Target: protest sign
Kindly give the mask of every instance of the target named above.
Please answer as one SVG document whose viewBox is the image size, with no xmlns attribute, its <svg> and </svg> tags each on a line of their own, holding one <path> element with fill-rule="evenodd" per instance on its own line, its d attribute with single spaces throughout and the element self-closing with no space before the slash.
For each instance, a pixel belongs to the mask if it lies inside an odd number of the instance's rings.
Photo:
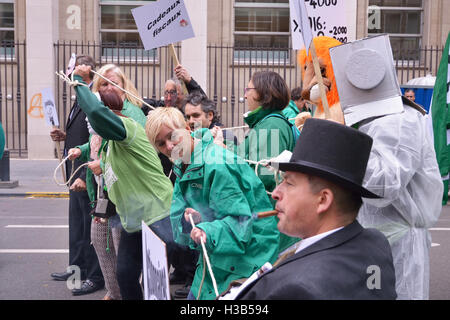
<svg viewBox="0 0 450 320">
<path fill-rule="evenodd" d="M 164 242 L 160 240 L 144 222 L 142 222 L 142 240 L 143 262 L 144 295 L 144 300 L 170 300 L 170 293 L 168 269 L 167 260 L 166 247 Z"/>
<path fill-rule="evenodd" d="M 294 50 L 300 50 L 305 48 L 305 40 L 308 44 L 308 39 L 311 31 L 313 37 L 320 36 L 328 36 L 336 39 L 344 43 L 349 42 L 349 29 L 347 25 L 347 17 L 345 4 L 344 0 L 289 0 L 290 4 L 292 40 Z M 301 11 L 301 7 L 306 8 L 309 22 L 309 28 L 307 29 L 301 26 L 305 24 L 305 13 Z M 305 34 L 302 35 L 302 30 L 305 30 Z"/>
<path fill-rule="evenodd" d="M 47 124 L 51 126 L 59 126 L 58 116 L 57 111 L 55 105 L 53 94 L 51 88 L 46 88 L 42 90 L 42 103 L 44 112 L 44 117 L 46 121 Z"/>
<path fill-rule="evenodd" d="M 160 47 L 191 38 L 195 36 L 193 30 L 188 13 L 183 0 L 161 0 L 131 10 L 141 39 L 146 50 Z"/>
</svg>

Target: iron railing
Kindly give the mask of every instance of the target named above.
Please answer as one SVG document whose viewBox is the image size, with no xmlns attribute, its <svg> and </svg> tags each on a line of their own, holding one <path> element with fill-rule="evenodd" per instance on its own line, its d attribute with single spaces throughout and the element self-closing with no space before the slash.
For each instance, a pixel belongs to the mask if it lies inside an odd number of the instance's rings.
<svg viewBox="0 0 450 320">
<path fill-rule="evenodd" d="M 5 147 L 9 150 L 11 157 L 25 157 L 27 153 L 27 92 L 26 69 L 26 47 L 24 42 L 17 43 L 1 41 L 0 46 L 0 121 L 5 131 L 6 139 L 6 143 Z"/>
<path fill-rule="evenodd" d="M 280 74 L 286 81 L 290 89 L 301 85 L 301 72 L 296 57 L 296 52 L 289 48 L 250 48 L 215 45 L 209 45 L 207 49 L 207 78 L 205 91 L 211 99 L 215 101 L 223 124 L 228 127 L 243 125 L 242 115 L 246 110 L 244 95 L 244 89 L 254 72 L 262 70 L 271 70 Z M 88 42 L 59 41 L 54 44 L 55 56 L 55 70 L 48 70 L 52 72 L 66 69 L 71 53 L 92 55 L 98 67 L 110 63 L 117 64 L 134 83 L 143 98 L 161 99 L 165 81 L 174 76 L 174 64 L 167 46 L 149 51 L 137 46 L 113 46 Z M 27 110 L 31 112 L 27 107 L 26 84 L 26 56 L 25 43 L 1 43 L 0 48 L 0 119 L 6 132 L 6 146 L 14 156 L 26 157 L 27 147 Z M 442 47 L 432 46 L 404 52 L 395 52 L 394 55 L 401 58 L 395 63 L 400 84 L 405 85 L 408 80 L 429 74 L 436 75 L 443 49 Z M 73 89 L 58 79 L 55 83 L 55 100 L 58 110 L 61 128 L 65 129 L 65 123 L 75 96 Z M 175 46 L 181 61 L 180 47 Z"/>
</svg>

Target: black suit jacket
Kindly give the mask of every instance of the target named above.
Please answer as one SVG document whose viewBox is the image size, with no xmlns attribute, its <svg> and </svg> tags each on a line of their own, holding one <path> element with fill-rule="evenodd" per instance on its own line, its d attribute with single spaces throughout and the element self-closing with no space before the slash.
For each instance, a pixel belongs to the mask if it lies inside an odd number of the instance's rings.
<svg viewBox="0 0 450 320">
<path fill-rule="evenodd" d="M 355 299 L 359 300 L 378 299 L 395 299 L 397 295 L 395 289 L 395 276 L 390 245 L 382 233 L 374 229 L 365 229 L 356 221 L 351 224 L 313 244 L 287 259 L 277 267 L 269 271 L 239 294 L 237 299 L 250 300 L 270 300 L 323 299 L 330 300 Z M 380 282 L 375 281 L 378 273 Z M 379 267 L 379 273 L 373 270 Z"/>
<path fill-rule="evenodd" d="M 68 150 L 77 146 L 84 144 L 89 141 L 89 132 L 85 118 L 87 118 L 85 114 L 79 106 L 76 99 L 69 113 L 69 117 L 66 126 L 66 137 L 64 151 L 64 155 L 67 156 Z M 79 177 L 85 181 L 86 181 L 86 167 L 84 167 L 76 174 L 72 180 L 72 182 L 76 180 Z M 68 180 L 72 169 L 72 162 L 67 160 L 66 165 L 66 174 Z M 77 159 L 76 159 L 74 163 L 74 172 L 83 162 Z"/>
</svg>

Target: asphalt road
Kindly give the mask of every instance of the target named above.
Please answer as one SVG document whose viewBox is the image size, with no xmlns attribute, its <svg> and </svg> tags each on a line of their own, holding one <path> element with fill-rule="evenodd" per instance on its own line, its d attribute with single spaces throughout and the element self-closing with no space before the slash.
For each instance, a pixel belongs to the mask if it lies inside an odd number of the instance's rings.
<svg viewBox="0 0 450 320">
<path fill-rule="evenodd" d="M 67 223 L 68 199 L 45 199 L 14 197 L 0 197 L 0 300 L 96 300 L 101 299 L 107 291 L 103 290 L 89 295 L 73 297 L 65 282 L 51 280 L 50 273 L 63 271 L 68 265 L 68 232 Z M 431 231 L 433 244 L 430 257 L 431 265 L 430 298 L 438 300 L 450 300 L 450 276 L 448 269 L 450 262 L 450 206 L 445 206 L 440 219 Z M 172 286 L 171 291 L 175 290 L 178 286 Z"/>
</svg>

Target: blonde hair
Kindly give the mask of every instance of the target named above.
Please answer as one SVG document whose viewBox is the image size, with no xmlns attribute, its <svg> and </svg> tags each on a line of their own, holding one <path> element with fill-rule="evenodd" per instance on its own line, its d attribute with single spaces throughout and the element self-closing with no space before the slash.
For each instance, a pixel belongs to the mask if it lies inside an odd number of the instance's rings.
<svg viewBox="0 0 450 320">
<path fill-rule="evenodd" d="M 187 124 L 183 115 L 177 108 L 173 107 L 160 107 L 149 112 L 147 118 L 145 129 L 146 134 L 151 144 L 157 149 L 156 144 L 156 138 L 159 133 L 163 124 L 170 128 L 174 130 L 179 129 L 186 129 Z"/>
<path fill-rule="evenodd" d="M 123 72 L 119 67 L 114 64 L 107 64 L 102 67 L 97 71 L 100 75 L 105 76 L 108 72 L 112 72 L 121 79 L 123 85 L 123 89 L 127 90 L 137 97 L 141 98 L 137 90 L 133 84 Z M 95 74 L 93 82 L 94 81 L 92 92 L 98 92 L 98 90 L 102 81 L 107 81 Z M 142 102 L 127 93 L 124 92 L 126 99 L 131 103 L 139 107 L 142 107 Z"/>
</svg>

